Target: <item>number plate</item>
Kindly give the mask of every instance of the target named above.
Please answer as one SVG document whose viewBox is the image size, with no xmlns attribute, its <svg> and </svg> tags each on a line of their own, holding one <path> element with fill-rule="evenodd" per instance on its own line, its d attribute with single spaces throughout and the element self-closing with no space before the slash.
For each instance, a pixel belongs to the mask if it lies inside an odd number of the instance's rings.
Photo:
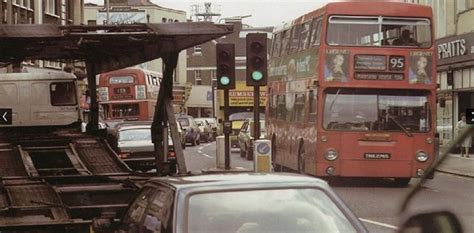
<svg viewBox="0 0 474 233">
<path fill-rule="evenodd" d="M 364 156 L 365 159 L 390 159 L 391 157 L 392 156 L 388 153 L 365 153 Z"/>
</svg>

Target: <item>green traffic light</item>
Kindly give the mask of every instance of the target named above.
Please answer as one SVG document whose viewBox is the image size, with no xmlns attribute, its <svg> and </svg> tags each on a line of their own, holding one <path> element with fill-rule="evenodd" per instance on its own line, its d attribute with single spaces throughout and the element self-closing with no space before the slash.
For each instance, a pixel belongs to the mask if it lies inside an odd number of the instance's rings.
<svg viewBox="0 0 474 233">
<path fill-rule="evenodd" d="M 252 79 L 256 81 L 260 81 L 263 77 L 263 76 L 262 72 L 258 71 L 253 71 L 252 74 Z"/>
<path fill-rule="evenodd" d="M 222 85 L 224 85 L 225 86 L 230 84 L 230 78 L 226 76 L 222 76 L 220 79 L 221 86 Z"/>
</svg>

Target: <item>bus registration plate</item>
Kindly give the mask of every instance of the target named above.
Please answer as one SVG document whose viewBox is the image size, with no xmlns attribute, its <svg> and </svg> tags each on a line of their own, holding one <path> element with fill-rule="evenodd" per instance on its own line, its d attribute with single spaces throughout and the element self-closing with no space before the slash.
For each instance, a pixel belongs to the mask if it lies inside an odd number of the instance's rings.
<svg viewBox="0 0 474 233">
<path fill-rule="evenodd" d="M 365 153 L 364 156 L 365 159 L 390 159 L 391 157 L 392 156 L 388 153 Z"/>
</svg>

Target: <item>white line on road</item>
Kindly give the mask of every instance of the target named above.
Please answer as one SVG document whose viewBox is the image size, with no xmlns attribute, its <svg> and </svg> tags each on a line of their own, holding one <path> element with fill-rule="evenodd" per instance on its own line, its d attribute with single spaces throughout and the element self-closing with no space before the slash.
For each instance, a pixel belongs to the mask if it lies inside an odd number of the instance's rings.
<svg viewBox="0 0 474 233">
<path fill-rule="evenodd" d="M 200 150 L 204 149 L 204 146 L 200 147 L 197 149 Z"/>
<path fill-rule="evenodd" d="M 208 158 L 212 159 L 213 157 L 209 155 L 204 153 L 205 154 L 201 154 L 204 156 Z"/>
<path fill-rule="evenodd" d="M 366 219 L 360 218 L 358 219 L 362 221 L 362 222 L 366 222 L 372 224 L 384 227 L 391 229 L 398 230 L 398 227 L 391 225 L 379 222 Z"/>
</svg>

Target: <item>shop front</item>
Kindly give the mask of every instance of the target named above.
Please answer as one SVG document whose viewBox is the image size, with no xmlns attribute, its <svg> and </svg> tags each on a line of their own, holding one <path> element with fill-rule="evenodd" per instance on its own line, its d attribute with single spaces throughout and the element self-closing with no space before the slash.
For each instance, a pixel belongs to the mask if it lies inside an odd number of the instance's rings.
<svg viewBox="0 0 474 233">
<path fill-rule="evenodd" d="M 437 107 L 437 129 L 440 136 L 440 147 L 447 147 L 451 141 L 457 135 L 456 124 L 460 119 L 460 113 L 465 112 L 467 108 L 474 108 L 474 32 L 448 37 L 437 40 L 438 57 L 437 66 L 437 79 L 438 87 L 437 96 L 438 100 Z"/>
</svg>

